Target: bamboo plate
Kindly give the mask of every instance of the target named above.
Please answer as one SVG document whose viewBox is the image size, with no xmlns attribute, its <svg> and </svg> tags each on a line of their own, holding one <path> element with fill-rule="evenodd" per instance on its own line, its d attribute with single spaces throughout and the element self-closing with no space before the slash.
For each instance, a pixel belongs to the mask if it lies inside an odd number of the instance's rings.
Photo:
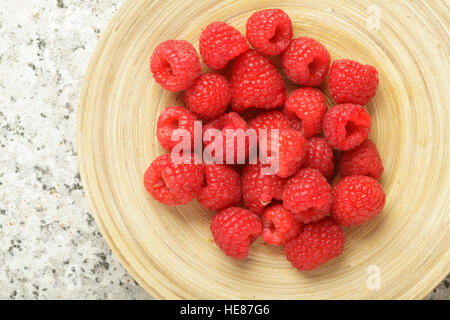
<svg viewBox="0 0 450 320">
<path fill-rule="evenodd" d="M 449 131 L 448 94 L 449 57 L 448 36 L 448 8 L 443 1 L 347 1 L 327 0 L 257 1 L 241 0 L 219 1 L 142 1 L 128 0 L 119 10 L 103 34 L 89 65 L 81 96 L 78 118 L 78 151 L 81 175 L 93 214 L 108 244 L 132 276 L 155 298 L 266 299 L 356 299 L 424 298 L 449 272 L 448 228 L 450 171 L 448 157 Z M 170 207 L 159 204 L 148 195 L 142 185 L 142 175 L 151 161 L 164 151 L 155 138 L 156 117 L 164 107 L 182 104 L 180 95 L 165 91 L 155 83 L 149 71 L 149 57 L 157 44 L 168 39 L 185 39 L 197 46 L 202 28 L 214 21 L 224 21 L 244 31 L 246 21 L 253 11 L 269 7 L 279 7 L 286 11 L 293 21 L 295 36 L 308 35 L 321 41 L 329 50 L 333 59 L 349 58 L 376 66 L 381 76 L 377 94 L 367 107 L 373 119 L 371 137 L 379 148 L 385 168 L 381 182 L 387 195 L 387 202 L 382 215 L 363 226 L 345 229 L 347 239 L 344 254 L 314 271 L 300 273 L 286 261 L 282 249 L 266 245 L 259 239 L 253 246 L 246 261 L 234 261 L 225 256 L 210 239 L 209 222 L 212 215 L 194 202 L 186 206 Z M 373 28 L 376 17 L 381 17 L 379 30 Z M 379 276 L 378 289 L 374 280 Z"/>
</svg>

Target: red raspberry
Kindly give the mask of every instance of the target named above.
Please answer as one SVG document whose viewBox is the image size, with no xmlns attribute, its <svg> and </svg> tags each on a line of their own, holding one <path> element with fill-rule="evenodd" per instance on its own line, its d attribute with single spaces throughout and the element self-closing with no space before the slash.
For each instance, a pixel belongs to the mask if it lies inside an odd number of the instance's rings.
<svg viewBox="0 0 450 320">
<path fill-rule="evenodd" d="M 333 151 L 331 147 L 326 140 L 327 139 L 316 137 L 307 140 L 307 147 L 306 158 L 304 166 L 308 168 L 313 168 L 319 170 L 325 178 L 330 179 L 334 172 L 334 168 Z"/>
<path fill-rule="evenodd" d="M 345 104 L 341 104 L 333 107 L 326 112 L 322 122 L 323 126 L 324 134 L 329 144 L 333 147 L 339 150 L 348 150 L 352 149 L 363 142 L 368 137 L 371 127 L 371 118 L 367 111 L 361 105 Z"/>
<path fill-rule="evenodd" d="M 261 134 L 265 134 L 266 139 L 260 137 L 260 156 L 267 156 L 267 163 L 278 163 L 278 169 L 272 173 L 281 177 L 286 178 L 298 171 L 304 160 L 306 152 L 306 141 L 300 133 L 292 129 L 286 117 L 278 111 L 272 110 L 261 114 L 250 121 L 250 127 L 256 131 L 259 138 Z M 274 129 L 278 130 L 278 140 L 277 145 L 279 149 L 277 153 L 272 148 L 272 130 Z M 261 130 L 266 129 L 266 131 Z"/>
<path fill-rule="evenodd" d="M 206 73 L 197 78 L 192 86 L 187 89 L 184 94 L 184 99 L 189 109 L 200 118 L 207 120 L 211 120 L 216 118 L 225 112 L 231 101 L 231 89 L 228 81 L 224 76 L 214 73 Z"/>
<path fill-rule="evenodd" d="M 239 204 L 241 200 L 241 180 L 239 174 L 231 167 L 221 164 L 212 164 L 204 166 L 206 184 L 201 189 L 197 198 L 198 202 L 207 209 L 217 211 Z"/>
<path fill-rule="evenodd" d="M 382 162 L 377 149 L 374 143 L 370 140 L 366 139 L 363 143 L 351 150 L 342 152 L 339 164 L 339 169 L 341 176 L 358 175 L 365 175 L 370 176 L 377 180 L 379 180 L 383 171 L 383 167 Z"/>
<path fill-rule="evenodd" d="M 259 130 L 262 129 L 270 130 L 271 129 L 283 129 L 283 128 L 287 129 L 291 128 L 290 124 L 288 120 L 285 115 L 278 111 L 274 110 L 272 110 L 261 113 L 252 119 L 249 123 L 250 128 L 254 129 L 259 136 Z"/>
<path fill-rule="evenodd" d="M 331 188 L 327 181 L 318 170 L 310 168 L 303 168 L 296 175 L 289 179 L 283 191 L 283 206 L 290 211 L 296 219 L 304 223 L 308 223 L 320 220 L 321 219 L 328 214 L 332 200 Z"/>
<path fill-rule="evenodd" d="M 190 133 L 191 137 L 191 147 L 193 146 L 194 136 L 194 122 L 198 120 L 195 115 L 185 108 L 176 106 L 174 107 L 168 107 L 162 111 L 158 118 L 156 135 L 158 140 L 164 148 L 170 151 L 180 142 L 181 142 L 182 138 L 176 139 L 172 142 L 172 135 L 174 131 L 178 129 L 182 129 L 186 130 Z"/>
<path fill-rule="evenodd" d="M 295 239 L 286 243 L 284 247 L 287 257 L 293 266 L 300 270 L 311 270 L 316 268 L 320 265 L 340 255 L 343 250 L 345 241 L 345 235 L 341 227 L 330 218 L 326 218 L 316 222 L 305 226 L 303 232 Z"/>
<path fill-rule="evenodd" d="M 327 109 L 326 101 L 322 92 L 313 88 L 305 87 L 296 90 L 290 94 L 285 104 L 284 112 L 289 120 L 292 127 L 302 133 L 307 138 L 315 136 L 319 134 L 321 130 L 322 119 Z"/>
<path fill-rule="evenodd" d="M 144 185 L 147 191 L 157 200 L 162 203 L 169 205 L 175 205 L 186 204 L 196 197 L 202 186 L 204 175 L 203 165 L 191 163 L 187 164 L 183 163 L 178 164 L 173 162 L 170 154 L 165 154 L 157 157 L 151 164 L 145 173 L 144 178 Z"/>
<path fill-rule="evenodd" d="M 282 78 L 276 69 L 268 59 L 260 54 L 255 50 L 249 50 L 237 59 L 231 71 L 230 82 L 232 93 L 232 107 L 237 113 L 251 107 L 269 109 L 277 107 L 282 105 L 286 98 L 286 89 Z"/>
<path fill-rule="evenodd" d="M 363 65 L 355 61 L 343 59 L 345 60 L 340 60 L 334 61 L 331 67 L 328 81 L 331 96 L 337 104 L 348 103 L 364 105 L 375 95 L 379 81 L 378 78 L 378 72 L 373 66 L 367 65 Z"/>
<path fill-rule="evenodd" d="M 331 216 L 340 224 L 344 226 L 353 226 L 361 224 L 377 216 L 383 209 L 385 202 L 385 195 L 381 186 L 375 179 L 365 176 L 348 176 L 341 179 L 333 188 L 332 192 L 334 201 L 331 207 Z"/>
<path fill-rule="evenodd" d="M 283 178 L 286 178 L 296 173 L 303 164 L 305 159 L 307 147 L 306 140 L 301 133 L 290 128 L 286 129 L 284 128 L 278 130 L 278 137 L 277 141 L 272 139 L 277 137 L 272 135 L 274 129 L 269 130 L 267 133 L 267 144 L 263 139 L 259 141 L 259 147 L 260 157 L 263 157 L 267 156 L 267 163 L 271 164 L 272 168 L 279 167 L 273 173 Z M 273 149 L 273 142 L 275 147 Z"/>
<path fill-rule="evenodd" d="M 284 208 L 282 204 L 275 204 L 271 206 L 264 209 L 262 216 L 262 224 L 263 226 L 262 237 L 265 242 L 274 245 L 282 245 L 287 242 L 295 238 L 302 232 L 303 226 L 300 222 L 294 220 L 292 216 L 287 209 Z"/>
<path fill-rule="evenodd" d="M 302 37 L 297 39 L 293 39 L 281 58 L 283 69 L 287 77 L 292 81 L 298 85 L 311 87 L 320 85 L 327 75 L 330 64 L 330 56 L 326 48 L 322 44 L 315 40 L 307 37 Z"/>
<path fill-rule="evenodd" d="M 248 210 L 236 207 L 231 207 L 224 210 L 214 216 L 211 222 L 210 228 L 215 241 L 218 247 L 222 249 L 225 254 L 230 257 L 236 259 L 244 259 L 247 257 L 250 245 L 261 235 L 262 229 L 261 223 L 258 217 L 250 211 Z"/>
<path fill-rule="evenodd" d="M 245 37 L 237 30 L 224 22 L 213 22 L 204 29 L 200 36 L 199 44 L 201 56 L 208 67 L 219 70 L 224 68 L 230 60 L 247 51 L 249 47 Z"/>
<path fill-rule="evenodd" d="M 189 87 L 200 74 L 201 70 L 201 66 L 198 55 L 194 47 L 188 42 L 184 40 L 168 40 L 157 46 L 151 57 L 150 65 L 155 81 L 167 90 L 174 91 L 180 91 Z"/>
<path fill-rule="evenodd" d="M 246 23 L 246 36 L 251 45 L 260 52 L 267 55 L 279 55 L 287 48 L 293 35 L 293 30 L 292 23 L 288 15 L 283 11 L 279 9 L 268 9 L 254 12 Z"/>
<path fill-rule="evenodd" d="M 217 144 L 221 140 L 217 140 L 214 136 L 208 141 L 204 141 L 205 144 L 211 152 L 211 156 L 215 158 L 215 151 L 219 148 L 223 147 L 223 162 L 229 164 L 244 163 L 249 153 L 250 144 L 248 138 L 245 138 L 244 154 L 246 158 L 242 159 L 238 158 L 238 151 L 241 151 L 239 143 L 240 138 L 237 134 L 237 130 L 241 130 L 245 133 L 248 127 L 246 122 L 236 113 L 230 112 L 222 115 L 218 118 L 210 122 L 203 127 L 204 140 L 208 132 L 215 132 L 211 129 L 219 130 L 222 135 L 222 141 L 223 145 L 221 146 Z M 233 139 L 233 143 L 231 146 L 227 141 L 227 132 L 230 134 L 236 133 L 237 136 Z M 231 158 L 231 154 L 234 154 L 234 158 Z M 229 162 L 233 159 L 233 163 Z M 230 159 L 226 160 L 228 156 Z"/>
<path fill-rule="evenodd" d="M 254 213 L 261 214 L 261 213 L 266 205 L 270 204 L 273 199 L 280 200 L 282 199 L 282 194 L 285 183 L 285 180 L 275 175 L 271 175 L 263 174 L 262 169 L 265 168 L 267 169 L 267 165 L 259 164 L 250 164 L 245 166 L 242 177 L 242 188 L 244 205 Z"/>
</svg>

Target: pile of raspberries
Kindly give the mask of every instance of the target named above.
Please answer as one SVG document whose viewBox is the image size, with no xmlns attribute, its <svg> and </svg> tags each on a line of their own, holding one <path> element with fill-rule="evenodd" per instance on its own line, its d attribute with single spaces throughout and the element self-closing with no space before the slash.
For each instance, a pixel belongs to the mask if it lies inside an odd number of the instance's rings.
<svg viewBox="0 0 450 320">
<path fill-rule="evenodd" d="M 212 164 L 194 162 L 174 163 L 169 153 L 162 155 L 153 160 L 144 177 L 145 189 L 159 202 L 169 205 L 183 205 L 196 198 L 200 205 L 215 212 L 210 225 L 212 235 L 218 247 L 231 258 L 244 259 L 248 256 L 249 247 L 259 237 L 270 245 L 283 246 L 288 260 L 299 270 L 310 270 L 340 255 L 344 246 L 345 236 L 342 228 L 359 225 L 377 216 L 385 205 L 385 195 L 378 181 L 383 171 L 383 166 L 376 146 L 368 137 L 371 127 L 371 118 L 364 106 L 375 94 L 378 84 L 378 72 L 374 67 L 347 59 L 331 62 L 330 55 L 324 45 L 309 37 L 293 38 L 292 22 L 287 14 L 279 9 L 268 9 L 253 13 L 246 23 L 246 37 L 225 22 L 213 22 L 202 31 L 199 41 L 199 51 L 204 62 L 212 71 L 201 74 L 201 64 L 196 50 L 189 42 L 182 40 L 168 40 L 158 45 L 151 56 L 151 71 L 155 80 L 164 88 L 173 92 L 182 91 L 186 106 L 169 106 L 159 115 L 156 132 L 158 141 L 170 152 L 178 142 L 171 138 L 175 129 L 184 129 L 193 134 L 195 121 L 203 120 L 204 129 L 212 128 L 220 130 L 230 129 L 279 130 L 279 164 L 277 174 L 263 175 L 262 170 L 266 164 L 260 162 L 242 165 Z M 298 88 L 287 96 L 285 82 L 273 62 L 279 54 L 283 75 Z M 336 104 L 328 109 L 324 94 L 319 88 L 328 75 L 329 94 Z"/>
</svg>

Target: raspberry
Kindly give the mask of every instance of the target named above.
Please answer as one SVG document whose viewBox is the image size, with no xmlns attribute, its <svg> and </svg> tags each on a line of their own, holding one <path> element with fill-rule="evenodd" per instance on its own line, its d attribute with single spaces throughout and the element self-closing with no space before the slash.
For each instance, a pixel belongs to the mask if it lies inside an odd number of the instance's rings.
<svg viewBox="0 0 450 320">
<path fill-rule="evenodd" d="M 209 165 L 205 165 L 204 168 L 206 185 L 202 187 L 198 195 L 197 200 L 201 205 L 210 210 L 219 211 L 232 206 L 239 204 L 241 200 L 241 180 L 239 174 L 232 168 L 226 165 L 220 164 L 213 164 Z"/>
<path fill-rule="evenodd" d="M 265 206 L 269 204 L 274 199 L 281 200 L 283 189 L 285 184 L 285 180 L 275 175 L 269 175 L 263 174 L 262 169 L 268 166 L 260 163 L 255 164 L 250 164 L 245 166 L 242 177 L 242 188 L 244 205 L 254 213 L 261 214 Z"/>
<path fill-rule="evenodd" d="M 322 119 L 327 109 L 326 101 L 322 92 L 313 88 L 305 87 L 296 90 L 290 94 L 285 104 L 284 112 L 289 120 L 292 127 L 302 133 L 306 139 L 318 135 L 321 130 Z"/>
<path fill-rule="evenodd" d="M 375 179 L 379 180 L 383 171 L 383 167 L 382 162 L 377 149 L 374 143 L 370 140 L 366 139 L 363 143 L 351 150 L 342 152 L 339 164 L 339 169 L 341 176 L 358 175 L 365 175 L 370 176 Z"/>
<path fill-rule="evenodd" d="M 280 129 L 287 128 L 285 129 L 291 128 L 288 120 L 285 115 L 278 111 L 274 110 L 270 110 L 259 114 L 251 120 L 250 119 L 249 126 L 256 131 L 259 136 L 259 130 L 262 129 L 270 130 L 271 129 Z"/>
<path fill-rule="evenodd" d="M 308 223 L 320 220 L 327 215 L 332 201 L 331 188 L 327 181 L 318 170 L 310 168 L 302 169 L 290 179 L 288 181 L 284 189 L 282 198 L 284 207 L 290 211 L 293 214 L 294 218 L 304 223 Z"/>
<path fill-rule="evenodd" d="M 259 141 L 260 143 L 260 156 L 267 156 L 268 163 L 278 162 L 278 169 L 272 173 L 284 178 L 285 178 L 295 173 L 303 163 L 306 151 L 306 141 L 300 133 L 292 129 L 286 117 L 280 112 L 275 110 L 271 110 L 261 114 L 250 121 L 250 127 L 256 130 L 258 137 L 265 133 L 266 140 L 261 137 Z M 279 149 L 277 154 L 272 148 L 272 129 L 278 129 L 278 141 L 277 145 Z M 261 130 L 266 129 L 266 131 Z"/>
<path fill-rule="evenodd" d="M 325 138 L 314 137 L 307 140 L 307 147 L 306 158 L 304 166 L 308 168 L 313 168 L 318 170 L 325 178 L 330 179 L 334 173 L 334 169 L 333 150 L 327 142 Z"/>
<path fill-rule="evenodd" d="M 167 90 L 174 91 L 180 91 L 189 87 L 200 74 L 201 70 L 201 64 L 197 53 L 194 47 L 188 42 L 184 40 L 168 40 L 158 45 L 154 51 L 151 57 L 150 65 L 155 81 Z"/>
<path fill-rule="evenodd" d="M 323 126 L 324 134 L 329 144 L 333 147 L 339 150 L 348 150 L 352 149 L 363 142 L 368 137 L 371 126 L 371 118 L 367 111 L 361 105 L 345 104 L 341 104 L 333 107 L 326 112 L 322 122 Z"/>
<path fill-rule="evenodd" d="M 215 158 L 215 153 L 219 148 L 223 148 L 223 162 L 231 164 L 240 163 L 244 162 L 248 155 L 250 146 L 248 138 L 245 138 L 244 152 L 245 158 L 243 159 L 237 156 L 241 155 L 241 150 L 239 143 L 239 135 L 233 138 L 233 144 L 227 143 L 227 133 L 237 133 L 237 130 L 242 130 L 242 132 L 246 132 L 247 128 L 247 124 L 237 113 L 231 112 L 222 115 L 218 118 L 210 122 L 203 127 L 203 132 L 204 136 L 208 134 L 208 130 L 211 133 L 213 129 L 221 131 L 222 137 L 222 146 L 219 145 L 219 138 L 216 143 L 216 137 L 212 136 L 211 139 L 206 139 L 205 144 L 211 152 L 211 156 Z M 233 153 L 235 157 L 232 157 Z"/>
<path fill-rule="evenodd" d="M 274 245 L 282 245 L 287 242 L 297 237 L 301 233 L 303 226 L 300 222 L 294 220 L 292 216 L 287 209 L 286 209 L 280 204 L 275 204 L 271 206 L 264 209 L 262 216 L 262 224 L 263 226 L 262 237 L 265 242 Z"/>
<path fill-rule="evenodd" d="M 295 239 L 286 243 L 284 247 L 288 261 L 290 261 L 293 266 L 300 270 L 311 270 L 316 268 L 320 265 L 340 255 L 343 250 L 345 241 L 345 235 L 341 227 L 330 218 L 326 218 L 316 222 L 305 226 L 303 232 Z"/>
<path fill-rule="evenodd" d="M 302 86 L 317 86 L 321 84 L 327 75 L 330 64 L 330 56 L 326 48 L 322 44 L 315 40 L 307 37 L 302 37 L 297 39 L 293 39 L 288 47 L 281 57 L 283 69 L 287 77 L 296 84 Z"/>
<path fill-rule="evenodd" d="M 231 207 L 224 210 L 214 216 L 211 222 L 210 228 L 215 241 L 218 247 L 222 249 L 225 254 L 230 257 L 236 259 L 244 259 L 247 257 L 250 245 L 261 235 L 262 229 L 261 223 L 258 217 L 250 211 L 245 209 L 235 207 Z"/>
<path fill-rule="evenodd" d="M 260 52 L 267 55 L 279 55 L 287 48 L 293 35 L 293 30 L 292 23 L 288 15 L 283 11 L 279 9 L 268 9 L 254 12 L 246 23 L 246 36 L 251 45 Z"/>
<path fill-rule="evenodd" d="M 361 224 L 377 216 L 383 209 L 385 202 L 385 195 L 381 186 L 375 179 L 365 176 L 348 176 L 341 179 L 333 188 L 332 192 L 334 201 L 331 207 L 331 216 L 340 224 L 344 226 L 353 226 Z"/>
<path fill-rule="evenodd" d="M 249 47 L 245 37 L 237 30 L 224 22 L 213 22 L 206 27 L 200 35 L 199 46 L 201 55 L 206 65 L 211 68 L 216 70 L 223 69 L 229 61 L 247 51 Z"/>
<path fill-rule="evenodd" d="M 207 120 L 211 120 L 216 118 L 225 112 L 231 101 L 231 89 L 228 81 L 224 76 L 214 73 L 206 73 L 197 78 L 192 86 L 187 89 L 184 94 L 184 99 L 189 109 L 200 118 Z"/>
<path fill-rule="evenodd" d="M 378 78 L 378 72 L 373 66 L 367 65 L 363 65 L 355 61 L 343 59 L 345 60 L 340 60 L 334 61 L 331 67 L 328 81 L 329 83 L 330 95 L 337 104 L 348 103 L 364 105 L 375 95 L 379 81 Z"/>
<path fill-rule="evenodd" d="M 190 133 L 191 137 L 191 147 L 193 146 L 194 136 L 194 122 L 198 120 L 195 115 L 185 108 L 176 106 L 174 107 L 168 107 L 162 111 L 158 118 L 156 135 L 158 140 L 164 148 L 170 151 L 180 142 L 181 142 L 182 138 L 176 139 L 172 142 L 172 135 L 174 131 L 178 129 L 182 129 L 186 130 Z"/>
<path fill-rule="evenodd" d="M 232 68 L 230 78 L 230 82 L 232 93 L 232 108 L 237 112 L 241 112 L 246 109 L 251 107 L 269 109 L 277 107 L 282 105 L 286 98 L 286 89 L 283 80 L 277 70 L 268 59 L 254 50 L 250 50 L 238 57 Z"/>
<path fill-rule="evenodd" d="M 178 164 L 173 162 L 170 154 L 164 154 L 156 158 L 151 164 L 145 173 L 144 178 L 144 185 L 147 191 L 157 200 L 162 203 L 169 205 L 175 205 L 186 204 L 196 197 L 202 186 L 204 175 L 203 165 L 191 163 L 187 164 L 183 163 Z"/>
<path fill-rule="evenodd" d="M 272 135 L 273 129 L 269 130 L 267 134 L 267 142 L 266 144 L 263 138 L 260 142 L 259 147 L 260 156 L 264 157 L 267 156 L 267 163 L 271 164 L 272 168 L 279 167 L 273 173 L 283 178 L 286 178 L 296 173 L 303 164 L 305 159 L 307 146 L 305 139 L 301 133 L 290 128 L 283 128 L 278 130 L 278 137 L 277 141 L 272 139 L 277 137 Z"/>
</svg>

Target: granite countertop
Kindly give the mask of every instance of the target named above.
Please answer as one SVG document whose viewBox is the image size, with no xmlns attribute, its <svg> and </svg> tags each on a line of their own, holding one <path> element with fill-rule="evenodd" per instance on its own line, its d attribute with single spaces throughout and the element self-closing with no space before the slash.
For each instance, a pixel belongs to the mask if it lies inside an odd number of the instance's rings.
<svg viewBox="0 0 450 320">
<path fill-rule="evenodd" d="M 127 273 L 109 249 L 101 235 L 90 213 L 83 191 L 78 170 L 76 146 L 76 117 L 80 90 L 85 70 L 100 34 L 123 0 L 2 0 L 0 4 L 0 276 L 0 299 L 146 299 L 151 298 Z M 436 299 L 450 299 L 449 277 L 427 298 Z"/>
</svg>

